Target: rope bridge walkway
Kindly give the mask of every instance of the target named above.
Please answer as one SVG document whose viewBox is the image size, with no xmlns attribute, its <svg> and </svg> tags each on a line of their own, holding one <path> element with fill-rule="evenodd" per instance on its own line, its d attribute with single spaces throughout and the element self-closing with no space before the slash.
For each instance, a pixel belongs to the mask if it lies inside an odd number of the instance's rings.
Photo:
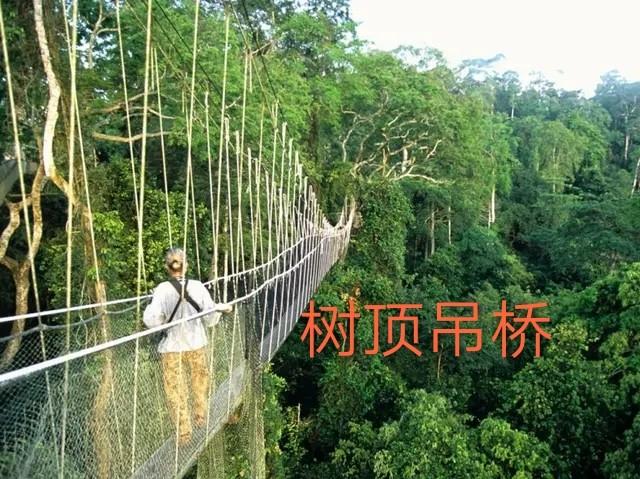
<svg viewBox="0 0 640 479">
<path fill-rule="evenodd" d="M 81 126 L 90 122 L 77 90 L 78 78 L 101 63 L 90 64 L 78 47 L 78 0 L 63 2 L 64 31 L 68 64 L 52 65 L 41 0 L 34 0 L 34 21 L 49 95 L 38 166 L 31 194 L 27 192 L 24 165 L 23 141 L 18 124 L 2 4 L 0 18 L 7 96 L 13 127 L 14 155 L 18 173 L 34 310 L 0 318 L 0 327 L 11 332 L 0 339 L 0 478 L 149 478 L 182 477 L 196 461 L 208 477 L 224 477 L 240 467 L 245 477 L 265 477 L 265 452 L 263 422 L 262 369 L 281 347 L 327 272 L 347 252 L 355 206 L 346 202 L 334 226 L 325 217 L 288 133 L 277 99 L 267 105 L 268 92 L 237 13 L 233 10 L 243 46 L 235 48 L 230 38 L 230 13 L 206 12 L 222 26 L 224 40 L 218 84 L 200 65 L 198 56 L 204 48 L 214 48 L 199 40 L 200 1 L 194 1 L 193 36 L 186 68 L 176 64 L 175 55 L 168 55 L 167 14 L 156 0 L 116 1 L 110 7 L 116 23 L 99 45 L 112 44 L 122 82 L 109 100 L 117 106 L 103 109 L 102 115 L 117 112 L 124 138 L 93 132 L 93 142 L 119 142 L 129 159 L 137 228 L 137 269 L 131 297 L 110 300 L 101 245 L 108 238 L 95 224 L 99 212 L 92 209 L 87 140 Z M 143 327 L 142 314 L 152 295 L 145 293 L 158 277 L 149 261 L 162 261 L 149 253 L 149 183 L 147 153 L 154 151 L 161 160 L 166 228 L 161 241 L 184 248 L 195 276 L 205 279 L 215 304 L 230 303 L 235 307 L 216 326 L 207 328 L 207 404 L 204 424 L 195 424 L 188 442 L 181 442 L 165 398 L 162 359 L 156 348 L 166 331 L 211 314 L 210 309 L 151 328 Z M 42 213 L 36 186 L 51 181 L 67 198 L 66 300 L 60 309 L 41 309 L 42 285 L 38 285 L 36 254 L 42 233 Z M 143 74 L 128 65 L 127 34 L 138 35 L 145 33 Z M 68 94 L 67 128 L 57 127 L 61 88 Z M 238 73 L 244 87 L 230 100 L 227 76 Z M 167 137 L 186 138 L 181 155 L 169 155 Z M 226 423 L 237 423 L 238 433 L 232 441 L 221 433 Z M 238 448 L 242 448 L 249 463 L 237 466 Z M 67 179 L 55 168 L 65 158 Z M 85 270 L 77 271 L 77 256 L 84 258 Z M 211 106 L 219 100 L 220 115 L 213 114 Z M 234 50 L 242 60 L 233 71 Z M 259 85 L 260 101 L 255 101 L 254 82 Z M 181 171 L 178 184 L 168 171 Z M 65 142 L 53 142 L 55 136 L 66 133 Z M 176 211 L 175 192 L 184 206 Z M 53 145 L 67 144 L 63 154 Z M 134 83 L 138 91 L 133 95 L 129 90 Z M 69 68 L 64 76 L 55 70 Z M 127 79 L 137 73 L 138 81 Z"/>
<path fill-rule="evenodd" d="M 134 298 L 107 303 L 108 314 L 80 319 L 99 305 L 91 305 L 75 308 L 78 320 L 65 327 L 35 327 L 23 333 L 21 354 L 25 359 L 37 356 L 41 341 L 50 346 L 47 359 L 0 375 L 0 398 L 7 406 L 0 413 L 2 427 L 0 477 L 98 477 L 100 467 L 107 468 L 105 477 L 179 477 L 191 466 L 210 438 L 220 430 L 241 402 L 246 390 L 259 387 L 260 365 L 272 358 L 288 336 L 319 283 L 332 265 L 344 254 L 348 243 L 351 220 L 350 216 L 336 226 L 305 237 L 287 250 L 275 261 L 233 276 L 226 276 L 210 283 L 214 291 L 228 290 L 231 297 L 228 302 L 235 305 L 234 312 L 208 331 L 207 353 L 210 379 L 209 403 L 206 424 L 195 431 L 189 444 L 180 447 L 165 403 L 159 355 L 156 350 L 157 341 L 166 329 L 205 315 L 207 311 L 147 330 L 134 331 L 136 308 L 122 306 L 148 298 Z M 121 330 L 120 336 L 102 343 L 91 337 L 91 325 L 106 317 L 111 321 L 112 331 Z M 56 357 L 54 347 L 69 333 L 74 351 L 61 350 Z M 111 377 L 103 404 L 100 377 L 107 368 Z M 257 401 L 247 413 L 259 414 Z M 257 440 L 262 437 L 262 430 L 256 430 L 252 436 Z M 64 313 L 52 311 L 41 314 L 51 316 Z M 3 323 L 19 318 L 0 318 Z"/>
</svg>

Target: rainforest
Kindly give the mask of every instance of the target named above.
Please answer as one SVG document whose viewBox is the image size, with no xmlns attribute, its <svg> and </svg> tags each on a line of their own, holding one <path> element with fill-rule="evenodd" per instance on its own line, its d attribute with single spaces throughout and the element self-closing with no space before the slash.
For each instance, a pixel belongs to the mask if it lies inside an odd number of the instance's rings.
<svg viewBox="0 0 640 479">
<path fill-rule="evenodd" d="M 640 82 L 629 81 L 616 71 L 604 71 L 593 95 L 560 88 L 542 76 L 526 80 L 513 71 L 497 72 L 494 58 L 475 58 L 454 65 L 438 49 L 407 46 L 383 52 L 360 37 L 347 0 L 116 0 L 2 0 L 4 63 L 0 80 L 0 148 L 7 163 L 24 164 L 20 178 L 2 175 L 0 220 L 0 317 L 148 294 L 164 278 L 163 253 L 172 244 L 185 245 L 193 279 L 216 279 L 228 262 L 226 252 L 237 255 L 229 274 L 253 267 L 272 229 L 252 238 L 253 224 L 283 214 L 282 231 L 290 213 L 276 201 L 308 202 L 303 181 L 285 196 L 287 169 L 312 185 L 328 224 L 344 224 L 346 211 L 353 210 L 349 242 L 310 299 L 319 307 L 356 312 L 353 350 L 347 356 L 349 318 L 337 317 L 334 343 L 311 355 L 304 313 L 272 359 L 261 365 L 255 410 L 261 413 L 260 434 L 231 419 L 209 443 L 209 460 L 192 458 L 186 478 L 230 477 L 388 479 L 408 478 L 640 478 Z M 42 361 L 37 343 L 19 339 L 30 329 L 69 324 L 62 314 L 37 323 L 35 317 L 0 324 L 0 394 L 3 374 Z M 536 330 L 530 325 L 524 344 L 511 343 L 505 351 L 496 332 L 502 304 L 519 317 L 518 305 L 545 304 L 530 314 L 550 319 L 539 326 L 550 335 L 536 347 Z M 438 321 L 439 303 L 476 304 L 475 322 L 460 324 L 483 336 L 480 349 L 473 334 L 440 334 L 434 349 L 434 332 L 454 325 Z M 125 322 L 114 317 L 81 333 L 94 346 L 109 324 L 109 339 L 145 330 L 137 313 Z M 375 326 L 373 305 L 421 305 L 404 313 L 416 319 L 392 326 L 394 343 L 387 342 L 387 310 Z M 22 421 L 10 411 L 26 391 L 15 387 L 3 398 L 0 436 Z M 48 351 L 71 353 L 80 333 L 46 342 Z M 12 470 L 15 450 L 0 440 L 0 473 Z M 274 208 L 260 206 L 271 180 L 281 181 Z M 51 104 L 53 79 L 58 83 L 59 116 L 52 130 Z M 216 190 L 216 177 L 235 174 L 245 182 Z M 400 329 L 421 354 L 405 347 L 384 355 L 397 341 Z M 64 477 L 120 477 L 114 473 L 72 473 L 70 459 Z M 278 167 L 259 180 L 258 154 Z M 97 375 L 85 387 L 97 389 L 104 359 L 86 366 Z M 259 475 L 252 466 L 257 439 L 264 467 Z M 93 447 L 88 440 L 72 452 L 77 458 Z M 215 166 L 219 156 L 233 159 L 226 171 Z M 210 214 L 222 190 L 222 212 Z M 147 347 L 136 342 L 122 357 Z M 471 316 L 455 307 L 448 316 Z M 227 151 L 247 151 L 243 161 Z M 164 404 L 160 388 L 150 396 Z M 65 379 L 64 371 L 46 380 Z M 300 155 L 292 156 L 289 138 Z"/>
</svg>

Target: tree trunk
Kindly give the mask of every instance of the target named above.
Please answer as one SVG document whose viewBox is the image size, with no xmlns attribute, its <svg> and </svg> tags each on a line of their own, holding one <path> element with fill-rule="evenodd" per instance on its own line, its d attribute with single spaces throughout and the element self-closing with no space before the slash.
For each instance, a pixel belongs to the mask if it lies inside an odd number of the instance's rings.
<svg viewBox="0 0 640 479">
<path fill-rule="evenodd" d="M 28 314 L 28 299 L 30 287 L 30 263 L 28 259 L 18 264 L 18 263 L 8 258 L 3 258 L 2 262 L 11 272 L 13 281 L 16 289 L 15 310 L 16 315 Z M 13 322 L 10 334 L 12 338 L 3 351 L 0 360 L 0 371 L 7 369 L 13 361 L 20 347 L 22 339 L 21 333 L 23 333 L 26 319 L 19 319 Z"/>
<path fill-rule="evenodd" d="M 435 208 L 432 207 L 431 213 L 430 228 L 430 256 L 432 256 L 435 252 Z"/>
<path fill-rule="evenodd" d="M 111 466 L 112 460 L 110 435 L 113 431 L 109 430 L 107 421 L 109 400 L 110 395 L 113 388 L 113 358 L 111 350 L 107 350 L 102 354 L 105 361 L 102 372 L 98 389 L 96 393 L 93 405 L 90 425 L 92 432 L 97 463 L 97 476 L 101 479 L 107 479 L 111 476 Z M 106 324 L 104 318 L 101 323 Z"/>
<path fill-rule="evenodd" d="M 94 401 L 91 418 L 91 425 L 98 468 L 98 478 L 105 479 L 112 477 L 112 435 L 115 431 L 109 430 L 108 412 L 109 400 L 114 388 L 113 359 L 113 352 L 110 348 L 101 353 L 104 360 L 99 384 Z M 99 277 L 100 265 L 97 256 L 98 245 L 94 244 L 95 237 L 93 236 L 92 213 L 87 206 L 78 201 L 77 208 L 81 215 L 81 226 L 85 263 L 87 268 L 96 272 L 96 279 L 90 282 L 90 302 L 104 304 L 107 302 L 106 285 Z M 95 312 L 101 316 L 98 323 L 99 333 L 103 343 L 111 339 L 109 320 L 105 306 L 98 306 Z M 77 182 L 79 190 L 84 186 L 81 182 Z M 76 193 L 73 198 L 81 198 Z M 77 178 L 83 178 L 83 175 L 76 175 Z"/>
<path fill-rule="evenodd" d="M 42 158 L 47 176 L 51 176 L 55 172 L 55 167 L 53 158 L 53 139 L 58 116 L 58 108 L 61 91 L 60 87 L 52 67 L 50 53 L 44 25 L 42 0 L 33 0 L 35 25 L 41 57 L 47 80 L 49 95 L 43 139 L 43 153 Z"/>
<path fill-rule="evenodd" d="M 452 214 L 451 207 L 449 204 L 448 209 L 447 219 L 448 225 L 448 245 L 452 245 Z"/>
<path fill-rule="evenodd" d="M 633 196 L 635 192 L 639 190 L 640 188 L 640 157 L 638 157 L 633 184 L 632 186 L 631 195 Z"/>
<path fill-rule="evenodd" d="M 557 162 L 556 153 L 557 150 L 555 145 L 554 144 L 552 158 L 552 162 L 554 169 L 554 176 L 552 180 L 552 192 L 556 194 L 556 184 L 558 173 L 558 166 Z"/>
<path fill-rule="evenodd" d="M 28 313 L 29 306 L 28 301 L 31 284 L 30 274 L 33 260 L 38 252 L 42 238 L 43 222 L 41 207 L 41 193 L 46 181 L 44 177 L 44 167 L 41 162 L 32 184 L 31 192 L 25 199 L 27 205 L 31 205 L 33 220 L 33 231 L 26 234 L 32 234 L 31 241 L 31 250 L 23 261 L 19 262 L 5 255 L 11 238 L 20 225 L 20 210 L 24 207 L 23 203 L 12 203 L 8 204 L 10 212 L 10 222 L 3 232 L 0 238 L 0 263 L 9 269 L 12 275 L 16 290 L 15 314 L 20 315 Z M 8 368 L 11 364 L 20 347 L 22 339 L 21 334 L 24 330 L 25 322 L 24 318 L 13 322 L 10 335 L 13 336 L 4 350 L 0 359 L 0 371 Z"/>
<path fill-rule="evenodd" d="M 488 221 L 488 227 L 495 223 L 496 219 L 496 192 L 495 185 L 493 185 L 489 204 Z"/>
<path fill-rule="evenodd" d="M 624 150 L 623 161 L 623 166 L 626 166 L 628 163 L 628 156 L 630 145 L 630 133 L 627 131 L 625 134 Z"/>
<path fill-rule="evenodd" d="M 429 257 L 429 237 L 427 236 L 425 237 L 424 246 L 424 260 L 426 261 Z"/>
</svg>

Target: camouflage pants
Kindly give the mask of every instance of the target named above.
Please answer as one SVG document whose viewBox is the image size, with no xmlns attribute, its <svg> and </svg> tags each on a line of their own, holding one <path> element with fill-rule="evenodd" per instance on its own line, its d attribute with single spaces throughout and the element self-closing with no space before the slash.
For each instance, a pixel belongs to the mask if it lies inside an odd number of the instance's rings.
<svg viewBox="0 0 640 479">
<path fill-rule="evenodd" d="M 190 388 L 192 393 L 193 415 L 197 427 L 204 424 L 207 411 L 209 380 L 205 348 L 192 351 L 165 353 L 161 354 L 162 360 L 164 387 L 171 417 L 178 430 L 179 439 L 183 443 L 189 440 L 192 432 L 191 412 L 189 406 Z M 190 379 L 191 387 L 188 386 L 187 373 L 187 367 L 190 371 Z"/>
</svg>

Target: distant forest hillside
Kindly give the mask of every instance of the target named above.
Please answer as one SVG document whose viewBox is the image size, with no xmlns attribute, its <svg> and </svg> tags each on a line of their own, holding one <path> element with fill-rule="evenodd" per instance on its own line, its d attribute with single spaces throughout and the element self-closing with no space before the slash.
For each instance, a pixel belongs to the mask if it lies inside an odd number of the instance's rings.
<svg viewBox="0 0 640 479">
<path fill-rule="evenodd" d="M 281 377 L 282 421 L 279 425 L 281 456 L 273 456 L 273 477 L 320 478 L 443 478 L 640 477 L 640 197 L 638 179 L 640 160 L 640 83 L 629 83 L 614 72 L 604 74 L 593 98 L 558 89 L 542 78 L 524 87 L 515 73 L 495 74 L 490 61 L 472 60 L 452 69 L 438 51 L 405 48 L 392 52 L 372 51 L 360 45 L 348 16 L 346 2 L 314 2 L 304 11 L 279 10 L 274 37 L 284 59 L 299 62 L 312 99 L 304 137 L 328 206 L 347 190 L 357 197 L 361 219 L 346 262 L 337 267 L 316 296 L 316 307 L 334 305 L 343 313 L 352 298 L 361 317 L 357 322 L 355 355 L 341 358 L 331 345 L 311 360 L 308 343 L 292 337 L 275 360 L 274 372 Z M 420 303 L 420 357 L 405 349 L 389 357 L 364 355 L 372 340 L 372 315 L 365 304 Z M 513 311 L 514 304 L 549 303 L 537 316 L 550 316 L 551 341 L 542 341 L 541 357 L 534 360 L 535 335 L 529 330 L 525 348 L 519 357 L 502 359 L 500 340 L 492 341 L 502 298 Z M 432 332 L 436 325 L 436 302 L 477 301 L 484 335 L 483 351 L 454 357 L 452 337 L 443 337 L 439 353 L 432 352 Z M 381 321 L 380 348 L 386 349 L 386 322 Z M 464 340 L 470 347 L 476 340 L 469 336 Z"/>
</svg>

